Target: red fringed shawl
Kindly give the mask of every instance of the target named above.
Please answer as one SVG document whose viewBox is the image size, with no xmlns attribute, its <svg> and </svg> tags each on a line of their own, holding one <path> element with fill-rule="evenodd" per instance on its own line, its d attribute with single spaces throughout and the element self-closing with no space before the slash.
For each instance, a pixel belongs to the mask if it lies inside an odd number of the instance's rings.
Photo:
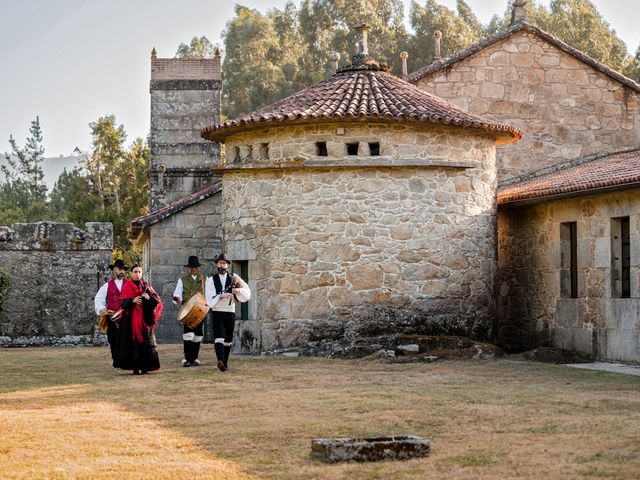
<svg viewBox="0 0 640 480">
<path fill-rule="evenodd" d="M 163 304 L 153 288 L 147 282 L 145 284 L 148 290 L 158 302 L 153 312 L 153 316 L 145 322 L 143 305 L 133 303 L 132 314 L 132 325 L 133 337 L 138 343 L 142 343 L 143 339 L 142 335 L 143 329 L 149 330 L 155 327 L 162 312 L 163 308 Z M 122 288 L 121 296 L 123 299 L 139 297 L 144 293 L 143 284 L 142 280 L 138 285 L 132 281 L 127 281 Z M 143 299 L 143 303 L 147 300 Z"/>
</svg>

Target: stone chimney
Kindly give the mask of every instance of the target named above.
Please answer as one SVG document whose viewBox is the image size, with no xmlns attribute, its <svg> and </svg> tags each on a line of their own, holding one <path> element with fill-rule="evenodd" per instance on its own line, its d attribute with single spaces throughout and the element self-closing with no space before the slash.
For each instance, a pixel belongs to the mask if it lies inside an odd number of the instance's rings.
<svg viewBox="0 0 640 480">
<path fill-rule="evenodd" d="M 404 51 L 400 52 L 400 56 L 402 64 L 402 78 L 407 81 L 408 73 L 407 61 L 409 54 L 408 56 L 408 52 Z"/>
<path fill-rule="evenodd" d="M 512 12 L 511 25 L 515 24 L 520 22 L 527 21 L 527 9 L 526 11 L 527 0 L 515 0 L 512 7 Z"/>
<path fill-rule="evenodd" d="M 436 62 L 441 60 L 442 59 L 441 54 L 441 43 L 442 33 L 438 30 L 437 29 L 434 33 L 434 38 L 435 42 L 434 49 L 434 54 L 433 61 Z"/>
</svg>

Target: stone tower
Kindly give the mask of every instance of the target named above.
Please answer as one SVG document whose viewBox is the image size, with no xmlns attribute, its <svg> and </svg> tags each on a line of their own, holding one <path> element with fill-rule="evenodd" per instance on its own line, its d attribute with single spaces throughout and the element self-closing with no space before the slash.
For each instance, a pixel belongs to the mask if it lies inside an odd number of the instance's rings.
<svg viewBox="0 0 640 480">
<path fill-rule="evenodd" d="M 217 50 L 213 59 L 157 58 L 155 48 L 152 52 L 150 89 L 151 99 L 151 121 L 150 144 L 152 156 L 150 166 L 150 194 L 149 202 L 151 211 L 155 211 L 209 185 L 217 179 L 212 176 L 212 169 L 219 161 L 219 144 L 206 141 L 199 136 L 202 128 L 220 121 L 221 75 L 220 55 Z"/>
</svg>

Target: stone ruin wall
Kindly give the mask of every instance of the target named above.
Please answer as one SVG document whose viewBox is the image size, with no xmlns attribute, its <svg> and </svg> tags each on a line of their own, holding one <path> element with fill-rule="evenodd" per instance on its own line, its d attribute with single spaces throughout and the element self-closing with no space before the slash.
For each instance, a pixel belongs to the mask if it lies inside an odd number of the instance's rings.
<svg viewBox="0 0 640 480">
<path fill-rule="evenodd" d="M 603 360 L 640 361 L 640 326 L 638 314 L 640 307 L 640 190 L 630 190 L 554 201 L 527 207 L 501 209 L 498 216 L 499 248 L 498 308 L 500 321 L 498 339 L 500 344 L 523 350 L 543 344 L 579 351 Z M 612 218 L 629 216 L 631 251 L 630 274 L 631 298 L 612 298 Z M 563 298 L 560 285 L 561 263 L 560 226 L 561 222 L 577 222 L 578 298 Z"/>
<path fill-rule="evenodd" d="M 513 145 L 505 145 L 498 148 L 498 175 L 501 180 L 577 158 L 604 151 L 613 152 L 640 145 L 640 128 L 639 93 L 603 74 L 537 36 L 520 30 L 513 35 L 415 83 L 418 87 L 428 91 L 472 113 L 519 127 L 523 132 L 523 139 Z"/>
<path fill-rule="evenodd" d="M 363 125 L 346 127 L 344 135 L 337 135 L 334 126 L 312 126 L 257 132 L 227 139 L 226 148 L 268 142 L 271 165 L 294 164 L 302 158 L 331 162 L 331 157 L 314 157 L 312 146 L 318 141 L 326 141 L 349 168 L 316 168 L 243 171 L 239 168 L 223 173 L 224 234 L 228 251 L 233 259 L 249 260 L 249 278 L 256 282 L 254 322 L 239 322 L 244 347 L 252 342 L 263 350 L 296 347 L 338 350 L 346 343 L 360 338 L 404 332 L 472 335 L 482 337 L 489 335 L 494 319 L 494 283 L 496 266 L 495 141 L 490 136 L 459 129 Z M 360 139 L 365 142 L 380 140 L 380 150 L 397 156 L 386 160 L 393 168 L 363 168 L 373 157 L 343 157 L 339 144 Z M 397 163 L 409 157 L 439 160 L 441 166 L 419 167 L 399 167 Z M 456 166 L 455 158 L 470 163 L 465 167 Z"/>
<path fill-rule="evenodd" d="M 18 223 L 8 227 L 0 227 L 0 267 L 10 276 L 10 283 L 0 316 L 0 346 L 65 345 L 101 344 L 104 340 L 96 328 L 97 318 L 94 312 L 94 295 L 110 274 L 111 252 L 113 244 L 113 232 L 111 223 L 86 223 L 84 230 L 77 228 L 72 224 L 46 222 L 25 224 Z"/>
</svg>

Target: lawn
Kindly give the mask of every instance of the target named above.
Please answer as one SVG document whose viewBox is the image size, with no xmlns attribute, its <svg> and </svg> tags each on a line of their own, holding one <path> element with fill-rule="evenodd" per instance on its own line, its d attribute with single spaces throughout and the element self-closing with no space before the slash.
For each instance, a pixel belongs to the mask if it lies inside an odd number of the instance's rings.
<svg viewBox="0 0 640 480">
<path fill-rule="evenodd" d="M 0 349 L 0 478 L 93 479 L 141 478 L 148 479 L 495 479 L 640 479 L 640 377 L 504 359 L 496 361 L 440 361 L 429 364 L 392 364 L 377 360 L 344 360 L 319 358 L 231 357 L 231 371 L 222 373 L 215 369 L 211 344 L 203 347 L 201 368 L 180 368 L 181 347 L 172 345 L 160 346 L 161 372 L 138 377 L 109 368 L 108 348 L 62 348 Z M 384 435 L 416 435 L 430 438 L 432 455 L 421 460 L 326 465 L 309 457 L 311 439 L 321 437 L 378 436 Z"/>
</svg>

